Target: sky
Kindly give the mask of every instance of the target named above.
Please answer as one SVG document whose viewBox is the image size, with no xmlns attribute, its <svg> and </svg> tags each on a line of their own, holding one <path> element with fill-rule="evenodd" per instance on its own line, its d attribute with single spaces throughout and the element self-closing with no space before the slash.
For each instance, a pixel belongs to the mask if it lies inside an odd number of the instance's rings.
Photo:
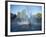
<svg viewBox="0 0 46 37">
<path fill-rule="evenodd" d="M 29 15 L 33 15 L 39 13 L 37 12 L 41 13 L 42 11 L 42 6 L 38 6 L 28 5 L 10 5 L 10 9 L 11 13 L 16 14 L 18 13 L 16 12 L 23 12 L 21 11 L 25 9 L 27 14 Z"/>
</svg>

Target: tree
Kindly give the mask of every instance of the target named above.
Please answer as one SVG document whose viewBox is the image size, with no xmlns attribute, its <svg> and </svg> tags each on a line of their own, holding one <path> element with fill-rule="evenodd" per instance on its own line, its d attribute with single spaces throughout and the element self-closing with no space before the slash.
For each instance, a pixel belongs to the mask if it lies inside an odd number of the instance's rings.
<svg viewBox="0 0 46 37">
<path fill-rule="evenodd" d="M 21 13 L 22 19 L 25 21 L 29 20 L 27 19 L 28 17 L 26 13 L 26 9 L 23 9 Z"/>
<path fill-rule="evenodd" d="M 26 14 L 26 10 L 24 8 L 21 12 L 17 12 L 17 17 L 23 21 L 25 21 L 29 18 L 28 17 Z"/>
<path fill-rule="evenodd" d="M 40 13 L 38 13 L 36 14 L 37 18 L 37 22 L 40 22 L 41 24 L 42 20 L 42 14 Z"/>
<path fill-rule="evenodd" d="M 35 14 L 39 17 L 42 17 L 42 14 L 40 13 Z"/>
</svg>

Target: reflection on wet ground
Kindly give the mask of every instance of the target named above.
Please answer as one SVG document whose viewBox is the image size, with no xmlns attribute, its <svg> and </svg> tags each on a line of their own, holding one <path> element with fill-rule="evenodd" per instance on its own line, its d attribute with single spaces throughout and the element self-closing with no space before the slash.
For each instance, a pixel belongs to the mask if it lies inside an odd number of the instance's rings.
<svg viewBox="0 0 46 37">
<path fill-rule="evenodd" d="M 26 24 L 20 25 L 19 25 L 15 19 L 13 21 L 12 19 L 11 26 L 11 32 L 15 32 L 22 31 L 36 31 L 41 30 L 41 23 L 38 23 L 36 22 L 33 20 L 31 20 L 35 22 L 29 23 L 31 24 L 28 24 L 24 25 Z"/>
</svg>

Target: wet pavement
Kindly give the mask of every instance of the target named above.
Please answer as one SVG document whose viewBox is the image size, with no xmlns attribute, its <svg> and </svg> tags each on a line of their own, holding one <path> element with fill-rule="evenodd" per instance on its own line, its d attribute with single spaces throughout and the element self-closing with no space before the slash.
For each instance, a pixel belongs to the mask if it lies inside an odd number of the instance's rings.
<svg viewBox="0 0 46 37">
<path fill-rule="evenodd" d="M 37 31 L 41 30 L 41 23 L 32 23 L 29 25 L 28 26 L 24 25 L 19 25 L 15 19 L 13 21 L 12 19 L 11 26 L 11 32 L 15 32 L 26 31 Z M 28 27 L 30 28 L 27 28 Z"/>
</svg>

